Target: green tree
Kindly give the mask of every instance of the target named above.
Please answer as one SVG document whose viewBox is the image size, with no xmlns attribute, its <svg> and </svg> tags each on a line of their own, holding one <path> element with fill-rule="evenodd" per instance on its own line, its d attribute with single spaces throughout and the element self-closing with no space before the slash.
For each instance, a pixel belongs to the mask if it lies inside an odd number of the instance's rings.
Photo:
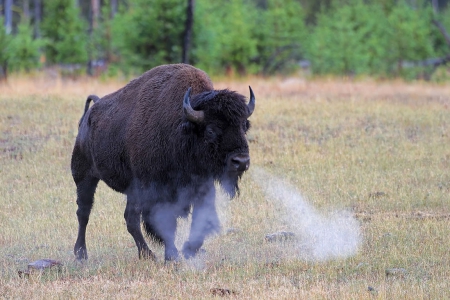
<svg viewBox="0 0 450 300">
<path fill-rule="evenodd" d="M 24 20 L 19 24 L 17 33 L 12 39 L 9 45 L 8 50 L 10 55 L 9 60 L 9 66 L 12 71 L 30 71 L 38 67 L 40 63 L 39 59 L 40 57 L 40 49 L 44 44 L 44 39 L 33 39 L 33 29 L 30 25 L 29 20 Z"/>
<path fill-rule="evenodd" d="M 191 54 L 191 60 L 195 65 L 211 74 L 223 72 L 224 68 L 221 57 L 222 46 L 222 42 L 219 37 L 225 29 L 225 26 L 219 16 L 222 12 L 219 9 L 221 5 L 218 1 L 197 0 L 195 5 L 194 14 L 193 34 L 192 38 L 193 40 Z"/>
<path fill-rule="evenodd" d="M 45 1 L 44 12 L 44 16 L 41 27 L 43 36 L 50 41 L 46 44 L 45 51 L 48 62 L 53 63 L 66 63 L 71 64 L 86 63 L 88 59 L 87 50 L 87 45 L 86 22 L 80 17 L 80 13 L 78 8 L 75 4 L 74 0 L 50 0 Z"/>
<path fill-rule="evenodd" d="M 435 42 L 433 47 L 437 53 L 438 56 L 444 56 L 450 54 L 450 45 L 449 43 L 441 31 L 435 26 L 434 25 L 432 29 L 433 31 L 433 35 Z M 438 15 L 434 16 L 434 18 L 440 22 L 440 23 L 444 28 L 448 36 L 449 34 L 450 36 L 450 8 L 441 11 Z"/>
<path fill-rule="evenodd" d="M 125 69 L 130 69 L 133 71 L 141 72 L 161 64 L 181 62 L 182 40 L 182 36 L 184 28 L 185 12 L 185 0 L 138 0 L 130 2 L 128 10 L 119 12 L 114 18 L 112 26 L 112 44 L 116 52 L 120 57 L 120 64 Z"/>
<path fill-rule="evenodd" d="M 198 1 L 196 6 L 194 28 L 194 45 L 193 54 L 195 63 L 200 67 L 211 72 L 219 73 L 225 69 L 229 71 L 236 71 L 240 74 L 253 73 L 257 72 L 257 66 L 253 61 L 257 55 L 257 43 L 254 33 L 256 25 L 254 21 L 257 13 L 256 9 L 252 4 L 242 0 L 218 1 L 205 1 Z"/>
<path fill-rule="evenodd" d="M 231 68 L 235 70 L 240 74 L 244 74 L 248 71 L 252 71 L 251 59 L 257 55 L 256 39 L 251 35 L 255 25 L 252 21 L 255 17 L 256 8 L 242 0 L 230 0 L 222 10 L 224 14 L 222 21 L 225 25 L 224 30 L 220 31 L 218 38 L 222 41 L 221 61 L 227 68 Z"/>
<path fill-rule="evenodd" d="M 355 0 L 352 5 L 335 6 L 330 10 L 319 14 L 316 26 L 311 37 L 308 49 L 308 56 L 311 61 L 313 72 L 319 74 L 374 74 L 372 75 L 384 74 L 388 72 L 388 62 L 385 61 L 389 40 L 389 28 L 387 24 L 387 18 L 381 6 L 377 4 L 365 4 L 361 1 Z"/>
<path fill-rule="evenodd" d="M 433 48 L 432 19 L 432 11 L 430 7 L 423 9 L 415 9 L 410 6 L 403 1 L 392 9 L 388 19 L 389 27 L 392 29 L 389 41 L 389 49 L 387 58 L 394 67 L 394 74 L 410 78 L 414 78 L 419 73 L 423 71 L 418 68 L 404 68 L 403 62 L 408 61 L 415 62 L 430 58 L 436 54 Z"/>
<path fill-rule="evenodd" d="M 102 59 L 112 60 L 112 48 L 111 44 L 112 20 L 110 17 L 111 13 L 111 9 L 109 5 L 105 5 L 101 10 L 101 14 L 96 27 L 93 28 L 91 36 L 89 38 L 88 49 L 91 54 L 91 58 L 95 60 Z"/>
<path fill-rule="evenodd" d="M 5 78 L 7 77 L 8 67 L 8 62 L 10 55 L 10 53 L 8 49 L 11 41 L 11 35 L 7 34 L 5 28 L 4 24 L 4 20 L 1 16 L 0 19 L 0 79 Z"/>
<path fill-rule="evenodd" d="M 302 46 L 306 43 L 307 32 L 304 20 L 304 14 L 301 6 L 296 0 L 267 0 L 266 8 L 257 14 L 257 22 L 258 26 L 254 27 L 257 33 L 257 38 L 258 62 L 260 70 L 263 74 L 272 74 L 276 72 L 293 70 L 303 56 Z"/>
</svg>

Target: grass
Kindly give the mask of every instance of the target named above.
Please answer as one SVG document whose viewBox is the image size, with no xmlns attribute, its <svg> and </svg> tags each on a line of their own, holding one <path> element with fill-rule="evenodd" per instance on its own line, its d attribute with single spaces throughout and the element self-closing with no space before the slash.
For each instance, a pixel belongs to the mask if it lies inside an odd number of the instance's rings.
<svg viewBox="0 0 450 300">
<path fill-rule="evenodd" d="M 241 183 L 242 194 L 231 202 L 220 200 L 223 234 L 207 240 L 205 247 L 208 254 L 205 259 L 164 266 L 162 247 L 150 243 L 160 260 L 156 263 L 138 260 L 135 245 L 127 231 L 123 217 L 126 199 L 101 183 L 97 189 L 95 206 L 88 226 L 87 241 L 90 258 L 86 264 L 76 264 L 72 251 L 77 231 L 75 188 L 70 173 L 70 156 L 86 96 L 93 93 L 104 95 L 123 86 L 120 82 L 99 82 L 95 80 L 63 81 L 53 78 L 16 79 L 7 86 L 0 86 L 0 298 L 65 299 L 97 298 L 114 299 L 194 299 L 215 298 L 211 289 L 222 288 L 237 293 L 228 297 L 256 299 L 450 299 L 450 172 L 450 151 L 450 87 L 418 83 L 333 80 L 267 79 L 250 78 L 244 82 L 222 80 L 215 85 L 219 88 L 229 87 L 247 95 L 249 83 L 255 92 L 257 103 L 249 135 L 252 167 Z M 253 175 L 258 168 L 296 188 L 322 214 L 345 208 L 358 220 L 363 238 L 358 253 L 350 257 L 318 261 L 282 254 L 288 244 L 274 244 L 263 241 L 266 234 L 291 228 L 281 220 L 285 212 L 275 200 L 267 196 Z M 29 278 L 19 278 L 17 271 L 26 268 L 28 263 L 44 257 L 63 261 L 63 269 L 31 274 Z M 180 220 L 180 244 L 189 227 L 187 220 Z M 386 276 L 386 269 L 403 268 L 397 275 Z M 227 234 L 228 227 L 235 230 Z"/>
</svg>

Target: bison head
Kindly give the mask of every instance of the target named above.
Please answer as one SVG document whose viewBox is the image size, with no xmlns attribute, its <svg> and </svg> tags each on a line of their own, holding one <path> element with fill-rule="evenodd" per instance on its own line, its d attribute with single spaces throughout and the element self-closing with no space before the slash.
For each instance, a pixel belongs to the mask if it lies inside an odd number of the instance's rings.
<svg viewBox="0 0 450 300">
<path fill-rule="evenodd" d="M 250 127 L 250 123 L 248 119 L 254 111 L 255 105 L 255 97 L 250 86 L 250 99 L 248 104 L 245 103 L 245 97 L 237 93 L 228 90 L 210 91 L 201 93 L 194 96 L 191 100 L 191 88 L 185 93 L 183 104 L 183 113 L 185 118 L 193 126 L 192 131 L 196 137 L 197 145 L 200 151 L 198 159 L 205 169 L 209 171 L 215 179 L 219 181 L 223 189 L 232 197 L 239 191 L 238 182 L 243 173 L 248 170 L 250 163 L 248 144 L 246 137 L 246 133 Z"/>
</svg>

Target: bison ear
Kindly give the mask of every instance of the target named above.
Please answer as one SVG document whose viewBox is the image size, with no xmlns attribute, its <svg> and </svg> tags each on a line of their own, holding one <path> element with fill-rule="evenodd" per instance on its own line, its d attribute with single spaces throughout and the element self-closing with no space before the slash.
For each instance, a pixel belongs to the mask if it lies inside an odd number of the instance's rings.
<svg viewBox="0 0 450 300">
<path fill-rule="evenodd" d="M 201 111 L 197 111 L 193 109 L 190 103 L 190 96 L 192 88 L 190 86 L 189 88 L 185 94 L 183 102 L 183 112 L 186 119 L 194 123 L 198 124 L 203 123 L 204 119 L 204 112 L 200 110 Z"/>
<path fill-rule="evenodd" d="M 250 99 L 248 105 L 249 113 L 248 117 L 250 117 L 252 114 L 255 108 L 255 97 L 251 87 L 249 85 L 250 95 Z"/>
</svg>

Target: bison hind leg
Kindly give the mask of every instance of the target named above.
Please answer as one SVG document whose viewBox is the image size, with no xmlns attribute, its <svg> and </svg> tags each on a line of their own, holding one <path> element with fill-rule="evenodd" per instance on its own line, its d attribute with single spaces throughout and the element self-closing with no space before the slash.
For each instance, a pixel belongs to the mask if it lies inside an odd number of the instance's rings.
<svg viewBox="0 0 450 300">
<path fill-rule="evenodd" d="M 139 198 L 131 194 L 127 194 L 127 203 L 124 215 L 126 222 L 128 231 L 132 236 L 135 242 L 138 249 L 139 258 L 146 258 L 156 260 L 156 257 L 152 251 L 148 247 L 146 243 L 142 234 L 140 223 L 141 213 L 141 209 L 137 203 L 139 203 Z"/>
<path fill-rule="evenodd" d="M 88 176 L 82 180 L 76 181 L 77 189 L 77 203 L 78 207 L 77 212 L 76 211 L 79 225 L 77 239 L 74 248 L 74 253 L 78 261 L 88 259 L 86 244 L 85 240 L 86 230 L 94 200 L 94 195 L 99 179 L 92 177 Z"/>
</svg>

